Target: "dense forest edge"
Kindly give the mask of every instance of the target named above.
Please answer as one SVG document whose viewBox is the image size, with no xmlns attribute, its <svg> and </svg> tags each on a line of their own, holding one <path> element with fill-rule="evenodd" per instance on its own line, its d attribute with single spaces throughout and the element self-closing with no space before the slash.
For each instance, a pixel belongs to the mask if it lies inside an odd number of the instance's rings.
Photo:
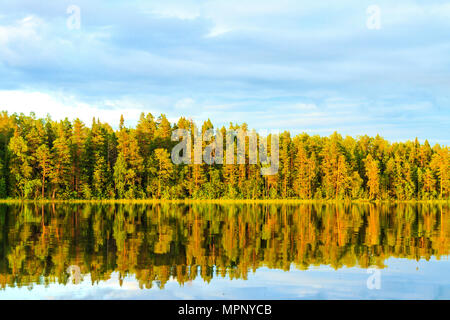
<svg viewBox="0 0 450 320">
<path fill-rule="evenodd" d="M 437 144 L 432 147 L 428 142 L 411 141 L 391 143 L 379 136 L 343 137 L 335 131 L 330 137 L 312 136 L 305 133 L 292 137 L 288 131 L 279 134 L 279 169 L 276 175 L 262 177 L 259 164 L 249 164 L 248 143 L 245 150 L 246 164 L 224 165 L 190 164 L 174 165 L 171 160 L 171 150 L 179 141 L 171 141 L 172 131 L 178 129 L 197 130 L 193 121 L 182 117 L 176 124 L 171 124 L 164 114 L 156 118 L 151 114 L 142 114 L 135 128 L 126 127 L 122 116 L 117 130 L 95 118 L 89 128 L 80 119 L 53 121 L 48 115 L 45 119 L 4 112 L 0 114 L 0 195 L 1 203 L 16 200 L 49 201 L 174 201 L 178 200 L 263 201 L 381 201 L 448 201 L 450 197 L 450 147 Z M 215 128 L 223 133 L 228 129 L 248 131 L 248 125 L 230 124 L 229 128 Z M 204 122 L 200 130 L 215 129 L 209 120 Z"/>
</svg>

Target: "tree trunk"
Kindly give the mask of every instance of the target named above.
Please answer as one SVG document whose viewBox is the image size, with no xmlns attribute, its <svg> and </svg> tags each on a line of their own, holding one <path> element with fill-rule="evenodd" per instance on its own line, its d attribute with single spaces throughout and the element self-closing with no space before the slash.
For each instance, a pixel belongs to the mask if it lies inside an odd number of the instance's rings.
<svg viewBox="0 0 450 320">
<path fill-rule="evenodd" d="M 43 172 L 42 185 L 42 200 L 44 199 L 44 195 L 45 181 L 45 171 Z"/>
</svg>

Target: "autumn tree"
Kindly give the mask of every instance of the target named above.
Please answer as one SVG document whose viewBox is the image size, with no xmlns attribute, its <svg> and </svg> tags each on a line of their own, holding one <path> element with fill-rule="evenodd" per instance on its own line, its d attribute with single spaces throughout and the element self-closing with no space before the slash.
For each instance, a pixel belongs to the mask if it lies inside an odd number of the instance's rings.
<svg viewBox="0 0 450 320">
<path fill-rule="evenodd" d="M 16 129 L 13 136 L 10 141 L 8 148 L 12 155 L 11 158 L 10 168 L 11 172 L 11 183 L 14 187 L 14 192 L 21 198 L 26 198 L 30 192 L 30 184 L 32 176 L 32 168 L 30 165 L 30 156 L 28 153 L 28 147 L 23 137 L 20 136 L 18 130 Z"/>
<path fill-rule="evenodd" d="M 53 169 L 51 172 L 51 181 L 53 185 L 52 198 L 54 199 L 58 191 L 63 193 L 69 190 L 72 159 L 71 161 L 70 143 L 65 130 L 63 123 L 59 123 L 58 126 L 56 139 L 53 143 L 52 154 L 52 165 Z M 66 193 L 63 197 L 69 197 Z"/>
<path fill-rule="evenodd" d="M 281 190 L 281 196 L 284 198 L 288 198 L 291 184 L 293 168 L 292 168 L 291 145 L 291 140 L 289 132 L 285 132 L 280 135 L 280 170 Z"/>
<path fill-rule="evenodd" d="M 341 145 L 342 138 L 338 133 L 334 133 L 326 144 L 323 150 L 323 161 L 322 165 L 324 177 L 323 179 L 324 183 L 324 187 L 328 197 L 338 199 L 340 195 L 344 195 L 349 186 L 350 169 L 343 153 Z"/>
<path fill-rule="evenodd" d="M 78 119 L 74 119 L 73 128 L 71 139 L 71 143 L 72 149 L 71 148 L 72 166 L 72 183 L 73 189 L 77 194 L 80 190 L 80 185 L 84 184 L 82 180 L 83 178 L 82 170 L 83 160 L 85 154 L 85 150 L 87 135 L 87 131 L 82 121 Z"/>
<path fill-rule="evenodd" d="M 314 191 L 313 187 L 313 183 L 317 173 L 316 168 L 315 158 L 314 154 L 309 158 L 303 142 L 300 142 L 297 147 L 295 162 L 295 177 L 293 186 L 296 193 L 301 199 L 311 199 L 313 195 Z"/>
<path fill-rule="evenodd" d="M 378 161 L 374 160 L 370 154 L 369 154 L 365 160 L 366 167 L 367 185 L 369 189 L 369 198 L 371 199 L 375 199 L 379 196 L 380 188 L 380 181 L 379 166 Z"/>
<path fill-rule="evenodd" d="M 450 152 L 448 148 L 441 148 L 432 156 L 431 165 L 430 163 L 431 168 L 436 172 L 439 179 L 440 198 L 443 199 L 449 196 L 450 192 Z"/>
<path fill-rule="evenodd" d="M 173 165 L 170 159 L 170 154 L 164 149 L 159 148 L 155 150 L 154 154 L 154 158 L 156 162 L 157 166 L 157 173 L 156 173 L 158 181 L 158 191 L 157 196 L 160 197 L 162 193 L 163 188 L 167 186 L 170 180 L 173 170 Z"/>
<path fill-rule="evenodd" d="M 187 198 L 210 199 L 275 199 L 279 198 L 328 199 L 362 198 L 403 200 L 422 199 L 448 199 L 450 195 L 450 159 L 448 147 L 437 145 L 431 148 L 427 140 L 421 144 L 418 140 L 390 143 L 379 136 L 343 137 L 337 133 L 325 137 L 302 134 L 291 137 L 289 132 L 283 132 L 280 137 L 279 152 L 280 163 L 278 172 L 270 176 L 260 174 L 266 166 L 262 154 L 275 154 L 270 141 L 271 135 L 263 137 L 248 129 L 247 124 L 232 124 L 215 130 L 216 135 L 209 140 L 195 139 L 215 128 L 210 120 L 204 122 L 198 135 L 194 133 L 196 127 L 192 120 L 182 118 L 172 127 L 166 116 L 161 114 L 156 121 L 151 113 L 141 115 L 135 128 L 126 126 L 123 115 L 117 129 L 94 118 L 91 126 L 86 126 L 78 118 L 71 122 L 67 119 L 55 123 L 50 116 L 40 119 L 34 114 L 26 115 L 1 112 L 0 120 L 0 198 L 8 198 L 99 199 L 159 197 L 183 199 Z M 190 130 L 192 143 L 190 153 L 192 163 L 173 166 L 170 160 L 170 152 L 178 142 L 171 141 L 171 134 L 174 129 Z M 212 156 L 219 151 L 212 148 L 213 144 L 226 146 L 227 137 L 232 153 L 227 154 L 225 149 L 223 163 L 213 162 L 206 164 L 201 155 L 208 145 Z M 249 146 L 250 142 L 254 143 L 255 136 L 258 149 L 256 165 Z M 227 136 L 231 131 L 243 133 L 244 137 Z M 195 148 L 200 158 L 194 162 Z M 164 168 L 163 173 L 159 172 L 161 164 Z M 238 158 L 245 161 L 237 163 Z"/>
<path fill-rule="evenodd" d="M 52 176 L 52 172 L 51 155 L 50 150 L 46 144 L 43 144 L 37 149 L 36 156 L 38 162 L 41 170 L 42 181 L 41 192 L 41 198 L 44 199 L 45 197 L 45 188 L 47 181 L 48 177 Z"/>
<path fill-rule="evenodd" d="M 116 181 L 120 179 L 123 194 L 120 196 L 124 196 L 127 198 L 133 198 L 142 195 L 142 190 L 141 185 L 144 166 L 144 161 L 140 154 L 138 142 L 135 130 L 131 130 L 124 127 L 123 115 L 121 116 L 120 127 L 118 134 L 118 143 L 117 147 L 118 153 L 118 159 L 114 168 L 114 174 Z"/>
</svg>

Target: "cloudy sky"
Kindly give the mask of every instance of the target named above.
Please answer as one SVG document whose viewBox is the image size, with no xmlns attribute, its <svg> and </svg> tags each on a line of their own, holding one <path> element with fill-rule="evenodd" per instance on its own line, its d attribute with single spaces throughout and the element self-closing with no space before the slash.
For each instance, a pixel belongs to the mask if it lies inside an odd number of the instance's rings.
<svg viewBox="0 0 450 320">
<path fill-rule="evenodd" d="M 29 114 L 33 110 L 39 117 L 50 113 L 54 119 L 79 117 L 89 125 L 93 116 L 117 126 L 120 114 L 124 114 L 127 124 L 134 125 L 142 111 L 157 115 L 164 112 L 173 123 L 182 115 L 200 122 L 209 118 L 217 125 L 233 122 L 245 122 L 255 129 L 277 129 L 328 135 L 336 130 L 345 135 L 380 134 L 391 140 L 428 139 L 433 143 L 450 144 L 450 3 L 446 1 L 365 0 L 315 1 L 283 0 L 204 0 L 127 1 L 55 0 L 42 2 L 33 0 L 0 0 L 0 110 Z M 76 10 L 69 10 L 74 4 L 80 11 L 79 29 Z M 379 9 L 379 16 L 368 7 Z"/>
</svg>

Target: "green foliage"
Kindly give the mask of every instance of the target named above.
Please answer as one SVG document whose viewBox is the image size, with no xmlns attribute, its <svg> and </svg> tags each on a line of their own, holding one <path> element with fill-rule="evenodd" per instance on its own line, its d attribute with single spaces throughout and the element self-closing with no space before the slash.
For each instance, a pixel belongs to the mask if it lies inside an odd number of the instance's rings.
<svg viewBox="0 0 450 320">
<path fill-rule="evenodd" d="M 172 131 L 179 128 L 193 130 L 197 128 L 192 121 L 182 118 L 172 126 L 164 114 L 155 119 L 151 114 L 142 114 L 135 129 L 126 127 L 123 115 L 118 130 L 113 130 L 110 125 L 93 118 L 91 127 L 87 127 L 78 118 L 71 122 L 67 119 L 57 122 L 48 118 L 36 119 L 34 115 L 26 116 L 1 112 L 0 117 L 0 198 L 43 199 L 139 199 L 143 198 L 166 199 L 358 199 L 377 200 L 450 199 L 450 151 L 448 147 L 437 145 L 432 148 L 426 140 L 422 145 L 417 140 L 391 144 L 379 136 L 347 137 L 334 133 L 330 137 L 310 136 L 304 133 L 291 138 L 290 132 L 284 132 L 280 135 L 279 172 L 272 176 L 261 176 L 261 165 L 249 164 L 248 138 L 246 138 L 245 159 L 247 164 L 191 164 L 173 165 L 169 155 L 175 143 L 170 140 Z M 230 124 L 229 129 L 249 131 L 245 124 Z M 209 119 L 201 126 L 201 133 L 214 127 Z M 237 141 L 234 141 L 234 158 L 237 159 Z M 221 132 L 225 140 L 226 128 L 215 129 Z M 194 158 L 194 143 L 190 154 Z M 202 149 L 208 144 L 203 141 Z M 258 136 L 258 140 L 267 138 Z"/>
</svg>

